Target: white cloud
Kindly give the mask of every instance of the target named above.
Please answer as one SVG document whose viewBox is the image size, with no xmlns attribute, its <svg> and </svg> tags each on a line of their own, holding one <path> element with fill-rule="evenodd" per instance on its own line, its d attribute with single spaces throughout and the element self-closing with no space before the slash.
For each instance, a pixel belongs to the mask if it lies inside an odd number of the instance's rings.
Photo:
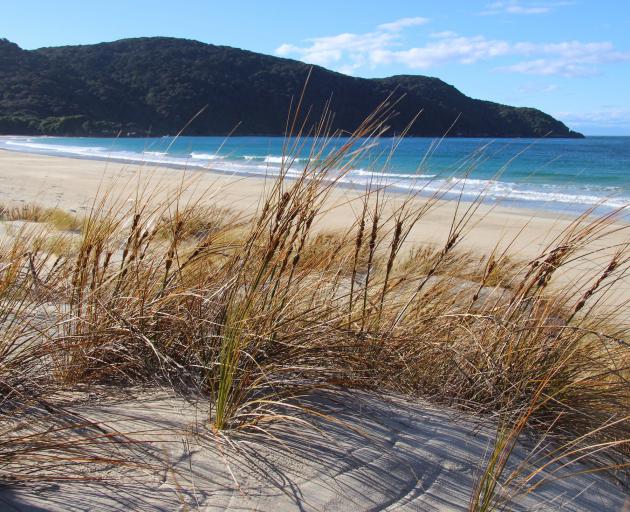
<svg viewBox="0 0 630 512">
<path fill-rule="evenodd" d="M 424 25 L 430 22 L 429 18 L 419 17 L 405 17 L 392 22 L 382 24 L 377 27 L 379 30 L 390 31 L 396 32 L 408 27 Z"/>
<path fill-rule="evenodd" d="M 524 2 L 521 0 L 503 0 L 493 2 L 486 5 L 486 9 L 479 14 L 485 15 L 507 14 L 524 15 L 528 15 L 545 14 L 550 12 L 561 6 L 571 5 L 571 2 L 558 1 L 554 2 Z"/>
<path fill-rule="evenodd" d="M 371 53 L 393 44 L 397 37 L 393 32 L 372 32 L 363 34 L 344 33 L 339 35 L 316 38 L 305 40 L 310 45 L 301 47 L 285 43 L 276 49 L 276 54 L 282 56 L 296 55 L 302 60 L 309 63 L 320 65 L 332 65 L 338 63 L 345 56 L 349 58 L 351 64 L 355 67 L 362 64 Z M 346 63 L 346 67 L 350 64 Z"/>
<path fill-rule="evenodd" d="M 597 111 L 577 112 L 555 112 L 553 116 L 558 118 L 565 122 L 577 127 L 595 125 L 603 127 L 609 127 L 630 126 L 630 109 L 623 107 L 607 107 Z"/>
<path fill-rule="evenodd" d="M 536 59 L 517 63 L 506 67 L 500 68 L 502 70 L 532 75 L 549 76 L 558 75 L 568 77 L 576 77 L 591 76 L 598 72 L 592 67 L 573 62 L 561 60 L 541 59 Z"/>
<path fill-rule="evenodd" d="M 481 36 L 468 37 L 462 36 L 454 37 L 443 37 L 436 41 L 430 42 L 424 46 L 411 48 L 406 50 L 379 50 L 370 54 L 370 62 L 375 65 L 396 63 L 401 64 L 411 69 L 426 70 L 450 62 L 458 62 L 462 64 L 471 64 L 482 60 L 509 54 L 510 46 L 508 42 L 497 40 L 489 40 Z"/>
<path fill-rule="evenodd" d="M 517 43 L 514 47 L 515 53 L 525 56 L 537 55 L 541 58 L 522 61 L 502 68 L 503 70 L 527 74 L 547 76 L 557 75 L 571 77 L 592 75 L 597 73 L 600 65 L 613 62 L 630 61 L 630 52 L 617 52 L 611 42 L 582 43 L 576 40 L 567 42 L 538 44 L 532 43 Z"/>
<path fill-rule="evenodd" d="M 399 33 L 406 28 L 427 24 L 429 20 L 423 17 L 408 17 L 379 25 L 375 31 L 362 34 L 344 33 L 338 35 L 306 39 L 307 46 L 298 46 L 290 44 L 284 44 L 277 48 L 275 53 L 280 56 L 296 55 L 305 62 L 320 65 L 334 65 L 340 62 L 344 56 L 349 57 L 349 61 L 340 65 L 338 69 L 343 72 L 350 72 L 362 66 L 370 61 L 370 56 L 373 52 L 377 52 L 386 47 L 393 46 L 400 37 Z"/>
<path fill-rule="evenodd" d="M 351 33 L 308 39 L 303 46 L 284 44 L 276 49 L 276 54 L 283 56 L 294 56 L 305 62 L 332 67 L 346 73 L 353 73 L 362 68 L 374 69 L 379 66 L 396 64 L 412 70 L 426 70 L 450 63 L 469 65 L 484 60 L 500 58 L 511 58 L 513 62 L 497 68 L 502 71 L 534 75 L 575 77 L 596 74 L 601 65 L 615 62 L 630 61 L 630 52 L 617 51 L 611 42 L 591 42 L 569 41 L 550 43 L 518 42 L 514 43 L 499 39 L 489 39 L 482 35 L 470 36 L 460 35 L 452 31 L 432 32 L 424 45 L 407 48 L 402 47 L 402 32 L 404 28 L 425 23 L 426 18 L 405 18 L 393 22 L 380 25 L 374 31 L 361 34 Z"/>
<path fill-rule="evenodd" d="M 439 32 L 433 32 L 429 34 L 429 37 L 436 39 L 457 37 L 458 35 L 456 32 L 452 31 L 441 31 Z"/>
<path fill-rule="evenodd" d="M 547 93 L 555 91 L 559 89 L 559 86 L 556 84 L 547 84 L 527 83 L 518 88 L 518 92 L 523 94 L 540 93 Z"/>
</svg>

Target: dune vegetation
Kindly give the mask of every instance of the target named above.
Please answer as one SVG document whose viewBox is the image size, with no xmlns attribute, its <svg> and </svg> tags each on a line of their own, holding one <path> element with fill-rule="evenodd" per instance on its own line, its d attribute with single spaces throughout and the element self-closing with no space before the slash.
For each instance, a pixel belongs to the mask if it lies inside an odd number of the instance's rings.
<svg viewBox="0 0 630 512">
<path fill-rule="evenodd" d="M 135 446 L 121 433 L 71 413 L 63 405 L 68 393 L 100 385 L 117 391 L 136 386 L 160 387 L 200 397 L 209 404 L 207 432 L 222 443 L 235 432 L 265 432 L 269 422 L 291 422 L 291 412 L 318 415 L 301 400 L 313 390 L 356 389 L 424 398 L 492 419 L 496 425 L 496 444 L 481 467 L 476 488 L 470 490 L 470 510 L 491 510 L 508 499 L 508 489 L 535 490 L 545 464 L 587 462 L 589 471 L 604 471 L 627 485 L 630 450 L 630 352 L 626 328 L 604 304 L 611 286 L 626 278 L 630 260 L 628 245 L 602 248 L 596 244 L 612 232 L 627 229 L 621 209 L 602 215 L 586 212 L 534 259 L 524 262 L 509 250 L 511 240 L 482 255 L 460 248 L 485 197 L 458 206 L 443 246 L 411 246 L 409 230 L 437 205 L 445 190 L 427 197 L 414 191 L 392 203 L 377 174 L 358 201 L 355 218 L 344 232 L 321 229 L 317 222 L 338 179 L 372 148 L 371 142 L 382 133 L 392 110 L 383 104 L 339 148 L 328 131 L 329 113 L 310 132 L 294 120 L 280 176 L 273 178 L 254 218 L 213 206 L 213 190 L 205 191 L 197 201 L 184 201 L 183 190 L 193 185 L 186 181 L 164 201 L 155 183 L 134 192 L 134 202 L 102 192 L 83 219 L 34 207 L 3 211 L 4 220 L 31 220 L 4 238 L 0 247 L 0 478 L 5 485 L 41 480 L 84 478 L 86 466 L 133 463 Z M 598 275 L 580 290 L 554 282 L 554 277 L 581 257 L 594 261 L 601 254 L 609 254 Z M 513 447 L 524 435 L 546 445 L 544 462 L 526 472 L 505 470 Z M 43 225 L 56 227 L 57 250 L 41 242 Z M 311 158 L 301 175 L 287 177 L 295 156 Z M 304 147 L 303 134 L 315 136 L 313 147 Z"/>
</svg>

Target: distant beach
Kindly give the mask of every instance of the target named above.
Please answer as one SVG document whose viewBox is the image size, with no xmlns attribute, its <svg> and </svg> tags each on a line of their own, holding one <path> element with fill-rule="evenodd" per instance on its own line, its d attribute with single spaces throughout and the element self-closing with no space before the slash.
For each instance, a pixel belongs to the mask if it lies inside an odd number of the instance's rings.
<svg viewBox="0 0 630 512">
<path fill-rule="evenodd" d="M 390 190 L 404 193 L 413 190 L 421 190 L 428 195 L 466 177 L 465 182 L 445 195 L 446 199 L 460 197 L 470 200 L 485 190 L 487 204 L 500 204 L 504 206 L 576 214 L 595 205 L 602 205 L 600 212 L 630 204 L 630 137 L 590 137 L 585 139 L 448 139 L 408 138 L 401 141 L 382 139 L 342 180 L 343 184 L 360 188 L 373 178 L 373 171 L 383 172 L 381 180 Z M 0 149 L 31 153 L 124 163 L 129 162 L 194 169 L 210 169 L 231 175 L 246 176 L 274 176 L 280 168 L 285 140 L 281 137 L 172 137 L 144 138 L 0 137 Z M 307 152 L 312 140 L 304 139 L 304 148 L 292 163 L 292 174 L 299 175 L 310 156 Z"/>
<path fill-rule="evenodd" d="M 158 197 L 167 198 L 185 180 L 191 180 L 196 185 L 185 192 L 188 201 L 203 201 L 203 195 L 212 191 L 209 201 L 212 205 L 231 208 L 247 216 L 253 216 L 259 208 L 264 191 L 274 176 L 266 178 L 260 175 L 214 172 L 209 167 L 186 166 L 176 169 L 169 168 L 170 163 L 105 161 L 54 156 L 13 151 L 0 151 L 0 202 L 8 204 L 37 204 L 47 207 L 58 207 L 79 214 L 89 211 L 96 196 L 107 191 L 114 197 L 128 197 L 132 200 L 140 184 L 144 183 L 151 188 L 158 187 L 162 192 Z M 563 210 L 539 209 L 506 206 L 509 202 L 497 203 L 486 199 L 476 215 L 477 220 L 462 243 L 462 247 L 482 255 L 496 247 L 509 247 L 509 252 L 519 259 L 533 258 L 567 228 L 584 207 L 572 206 L 573 213 Z M 335 187 L 329 199 L 330 207 L 316 222 L 319 230 L 330 231 L 347 229 L 356 219 L 362 188 Z M 404 247 L 410 248 L 418 244 L 440 245 L 445 242 L 450 224 L 458 203 L 453 200 L 443 200 L 411 232 Z M 567 282 L 588 280 L 601 265 L 604 254 L 610 255 L 612 250 L 625 242 L 626 232 L 622 230 L 599 244 L 613 247 L 589 263 L 581 258 L 579 265 L 563 267 L 562 277 Z M 609 305 L 623 322 L 630 321 L 630 289 L 623 279 L 607 297 Z M 392 208 L 407 196 L 393 191 Z"/>
</svg>

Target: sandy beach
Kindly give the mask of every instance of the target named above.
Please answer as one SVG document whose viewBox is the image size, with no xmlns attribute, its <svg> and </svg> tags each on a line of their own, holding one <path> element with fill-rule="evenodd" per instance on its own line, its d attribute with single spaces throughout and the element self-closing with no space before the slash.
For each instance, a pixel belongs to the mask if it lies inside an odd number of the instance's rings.
<svg viewBox="0 0 630 512">
<path fill-rule="evenodd" d="M 187 182 L 185 200 L 196 200 L 205 195 L 203 201 L 212 202 L 250 215 L 256 212 L 265 188 L 273 178 L 265 179 L 252 176 L 245 177 L 212 171 L 211 167 L 204 171 L 194 168 L 184 170 L 145 164 L 126 163 L 38 155 L 0 150 L 0 178 L 2 185 L 0 200 L 8 204 L 33 203 L 80 212 L 89 209 L 97 194 L 106 192 L 114 197 L 133 199 L 137 189 L 148 184 L 148 188 L 160 188 L 166 196 Z M 487 250 L 498 243 L 518 238 L 512 249 L 526 257 L 532 257 L 573 220 L 572 216 L 551 212 L 486 205 L 481 207 L 477 216 L 478 222 L 467 238 L 465 246 L 472 249 Z M 354 220 L 360 192 L 339 186 L 334 190 L 330 202 L 330 212 L 318 220 L 321 229 L 346 229 Z M 456 206 L 455 201 L 443 200 L 422 223 L 421 229 L 415 230 L 408 243 L 424 242 L 439 243 L 444 241 L 448 225 L 452 220 Z M 391 192 L 389 196 L 394 205 L 403 198 L 403 194 Z M 612 243 L 624 239 L 623 232 Z"/>
<path fill-rule="evenodd" d="M 38 155 L 0 150 L 0 204 L 15 205 L 35 203 L 45 207 L 57 207 L 80 215 L 89 210 L 98 196 L 107 195 L 120 201 L 134 201 L 139 190 L 147 190 L 154 199 L 173 197 L 176 191 L 183 188 L 182 202 L 198 202 L 234 209 L 246 218 L 256 213 L 265 190 L 273 178 L 245 177 L 207 170 L 167 168 L 149 164 L 125 163 Z M 504 250 L 518 260 L 528 261 L 539 256 L 550 243 L 571 224 L 575 218 L 565 214 L 527 209 L 509 208 L 487 202 L 478 208 L 469 231 L 460 243 L 460 248 L 482 256 L 497 248 L 497 253 Z M 582 258 L 564 268 L 559 278 L 563 284 L 573 283 L 577 294 L 605 267 L 614 250 L 629 241 L 630 225 L 620 220 L 615 232 L 589 245 L 586 251 L 610 247 L 589 258 Z M 439 245 L 444 243 L 457 208 L 460 216 L 468 203 L 459 206 L 453 200 L 442 200 L 415 226 L 405 244 L 406 251 L 421 244 Z M 339 186 L 332 191 L 328 201 L 329 207 L 316 221 L 317 230 L 344 230 L 351 226 L 361 211 L 360 192 Z M 606 295 L 606 305 L 623 324 L 630 322 L 630 279 L 626 275 Z M 399 193 L 388 193 L 389 208 L 394 209 L 406 197 Z"/>
<path fill-rule="evenodd" d="M 326 393 L 311 393 L 300 402 L 336 418 L 333 423 L 306 414 L 304 426 L 294 420 L 265 428 L 264 434 L 231 434 L 227 443 L 218 442 L 207 429 L 208 406 L 196 397 L 191 400 L 157 388 L 116 391 L 95 388 L 89 393 L 72 393 L 63 401 L 67 412 L 125 435 L 133 453 L 133 466 L 110 467 L 93 472 L 94 481 L 44 483 L 0 491 L 0 502 L 15 511 L 64 510 L 206 510 L 467 510 L 480 465 L 495 439 L 495 420 L 404 397 L 343 390 Z M 231 176 L 216 172 L 35 155 L 0 151 L 0 203 L 10 206 L 33 204 L 61 209 L 82 216 L 104 195 L 122 204 L 136 200 L 139 191 L 150 191 L 151 200 L 161 201 L 184 189 L 180 200 L 231 208 L 246 218 L 255 214 L 268 182 L 260 178 Z M 573 221 L 570 217 L 551 213 L 481 205 L 461 248 L 482 256 L 497 247 L 524 261 L 535 257 Z M 589 465 L 549 465 L 541 475 L 549 481 L 534 492 L 524 492 L 527 486 L 508 489 L 511 510 L 626 510 L 625 490 L 607 476 L 588 473 Z M 317 231 L 345 230 L 353 224 L 360 211 L 360 192 L 339 186 L 331 192 L 325 213 L 316 220 Z M 443 243 L 458 204 L 442 200 L 411 232 L 404 251 L 420 245 Z M 612 248 L 601 259 L 584 258 L 561 273 L 562 284 L 572 283 L 583 288 L 606 264 Z M 628 278 L 619 281 L 606 303 L 621 325 L 628 319 Z M 534 447 L 518 444 L 511 456 L 508 470 L 524 471 L 537 461 Z M 627 227 L 619 222 L 617 231 L 597 243 L 601 246 L 617 246 L 627 239 Z M 405 197 L 388 193 L 391 210 Z"/>
<path fill-rule="evenodd" d="M 95 388 L 88 393 L 74 392 L 62 400 L 68 412 L 124 435 L 135 460 L 133 467 L 110 467 L 93 472 L 94 481 L 45 483 L 0 491 L 0 502 L 17 511 L 151 510 L 175 510 L 467 510 L 480 465 L 494 441 L 497 420 L 398 396 L 346 390 L 309 393 L 300 402 L 336 419 L 331 423 L 319 416 L 297 414 L 306 423 L 287 422 L 266 427 L 261 433 L 230 434 L 228 443 L 218 442 L 207 429 L 208 405 L 197 397 L 187 398 L 159 388 L 118 390 Z M 120 204 L 134 201 L 142 190 L 159 202 L 183 189 L 180 200 L 230 208 L 245 218 L 255 215 L 269 181 L 260 178 L 232 176 L 216 172 L 35 155 L 0 151 L 0 203 L 10 206 L 34 204 L 84 215 L 103 194 Z M 534 258 L 573 221 L 569 216 L 482 204 L 461 248 L 483 256 L 497 247 L 523 261 Z M 511 510 L 626 510 L 625 490 L 606 475 L 589 474 L 589 465 L 553 463 L 541 475 L 549 482 L 530 493 L 516 483 L 508 491 Z M 316 220 L 317 231 L 345 230 L 353 224 L 361 208 L 359 191 L 338 187 L 331 192 L 325 213 Z M 458 203 L 441 201 L 412 231 L 404 249 L 444 243 Z M 573 282 L 577 290 L 598 275 L 614 248 L 595 258 L 583 258 L 563 271 L 559 279 L 565 284 Z M 628 318 L 628 278 L 620 280 L 606 302 L 621 326 Z M 527 471 L 538 462 L 535 447 L 519 443 L 512 454 L 506 471 Z M 617 223 L 618 230 L 598 242 L 597 247 L 617 246 L 627 239 L 627 225 Z M 405 196 L 388 193 L 389 209 L 395 209 Z"/>
</svg>

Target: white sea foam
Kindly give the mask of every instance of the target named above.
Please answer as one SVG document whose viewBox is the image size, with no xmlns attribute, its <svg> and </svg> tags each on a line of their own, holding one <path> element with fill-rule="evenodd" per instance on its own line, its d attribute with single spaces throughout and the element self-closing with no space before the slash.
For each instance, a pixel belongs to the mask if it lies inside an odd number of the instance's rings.
<svg viewBox="0 0 630 512">
<path fill-rule="evenodd" d="M 460 193 L 467 198 L 473 198 L 484 192 L 489 199 L 517 201 L 524 203 L 539 203 L 590 206 L 604 204 L 612 209 L 630 204 L 630 197 L 614 194 L 618 190 L 614 187 L 600 186 L 517 183 L 504 181 L 467 178 L 441 177 L 435 174 L 410 174 L 391 172 L 384 173 L 358 168 L 349 171 L 339 181 L 350 185 L 359 186 L 372 182 L 387 186 L 393 190 L 422 190 L 429 193 L 449 190 L 446 197 Z M 236 160 L 214 153 L 193 152 L 185 156 L 176 156 L 157 151 L 132 152 L 128 151 L 114 151 L 102 146 L 82 146 L 47 143 L 43 137 L 0 137 L 0 148 L 35 153 L 162 165 L 208 169 L 209 162 L 213 170 L 250 176 L 275 175 L 280 172 L 281 156 L 273 155 L 245 155 Z M 298 164 L 309 159 L 295 159 L 296 167 L 284 170 L 290 178 L 300 176 L 302 166 Z"/>
<path fill-rule="evenodd" d="M 308 158 L 300 157 L 296 157 L 294 158 L 289 156 L 267 155 L 245 155 L 241 158 L 248 161 L 255 161 L 259 160 L 265 162 L 263 163 L 281 164 L 284 162 L 305 162 L 309 160 Z"/>
<path fill-rule="evenodd" d="M 435 174 L 397 173 L 389 172 L 372 171 L 363 169 L 355 169 L 351 171 L 354 174 L 361 176 L 375 176 L 373 177 L 381 176 L 389 178 L 408 179 L 430 179 L 438 176 Z"/>
<path fill-rule="evenodd" d="M 82 146 L 45 144 L 32 142 L 32 139 L 18 140 L 11 139 L 3 141 L 5 145 L 12 146 L 21 147 L 26 149 L 35 150 L 59 152 L 64 152 L 80 154 L 93 154 L 107 150 L 103 147 L 95 146 L 86 147 Z"/>
<path fill-rule="evenodd" d="M 190 155 L 192 159 L 207 160 L 213 160 L 224 159 L 225 157 L 217 154 L 213 154 L 203 153 L 192 152 Z"/>
<path fill-rule="evenodd" d="M 497 200 L 507 200 L 529 202 L 560 203 L 592 206 L 602 204 L 612 208 L 620 208 L 630 204 L 630 197 L 625 197 L 612 194 L 608 191 L 591 189 L 582 187 L 572 187 L 544 184 L 537 185 L 535 190 L 532 185 L 491 180 L 450 178 L 445 180 L 436 180 L 422 184 L 405 183 L 397 182 L 396 187 L 408 189 L 421 188 L 427 192 L 434 192 L 449 190 L 451 194 L 461 194 L 465 197 L 472 198 L 483 194 L 487 197 Z"/>
</svg>

